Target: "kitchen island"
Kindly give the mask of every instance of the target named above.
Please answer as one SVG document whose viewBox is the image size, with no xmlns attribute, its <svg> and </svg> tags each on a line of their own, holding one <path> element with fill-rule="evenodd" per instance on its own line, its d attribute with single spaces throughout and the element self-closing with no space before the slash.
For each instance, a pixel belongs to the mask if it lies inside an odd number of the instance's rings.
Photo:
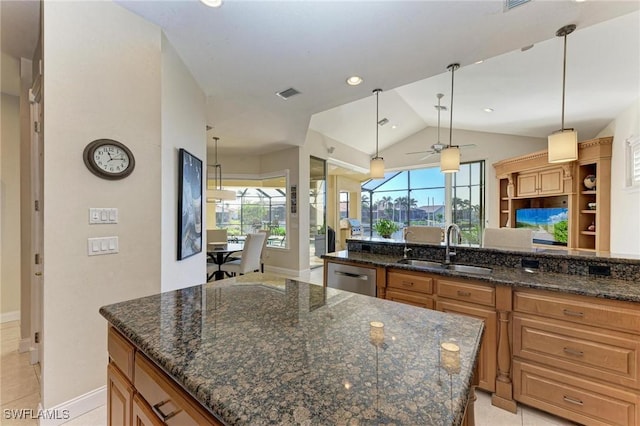
<svg viewBox="0 0 640 426">
<path fill-rule="evenodd" d="M 125 393 L 124 397 L 108 398 L 123 406 L 109 407 L 110 423 L 135 422 L 148 414 L 147 422 L 157 425 L 160 418 L 167 423 L 186 424 L 187 410 L 174 401 L 152 400 L 148 377 L 161 377 L 183 393 L 188 406 L 196 406 L 196 413 L 223 424 L 388 424 L 455 425 L 462 424 L 468 404 L 473 398 L 472 379 L 483 332 L 483 321 L 423 309 L 283 278 L 259 274 L 249 275 L 105 306 L 99 311 L 110 323 L 110 371 L 124 383 L 108 387 L 116 394 Z"/>
</svg>

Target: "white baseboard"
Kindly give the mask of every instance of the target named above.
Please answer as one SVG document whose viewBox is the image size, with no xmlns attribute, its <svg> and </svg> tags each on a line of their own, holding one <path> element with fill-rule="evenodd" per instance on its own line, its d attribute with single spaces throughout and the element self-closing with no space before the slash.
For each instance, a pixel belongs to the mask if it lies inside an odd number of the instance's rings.
<svg viewBox="0 0 640 426">
<path fill-rule="evenodd" d="M 40 403 L 38 406 L 38 414 L 40 414 L 39 426 L 57 426 L 67 422 L 99 407 L 106 405 L 107 401 L 107 388 L 106 385 L 73 399 L 62 403 L 54 407 L 45 410 Z"/>
<path fill-rule="evenodd" d="M 0 323 L 2 323 L 14 321 L 19 321 L 20 319 L 20 312 L 19 310 L 17 311 L 12 311 L 0 314 Z"/>
<path fill-rule="evenodd" d="M 30 338 L 24 338 L 20 340 L 19 345 L 18 352 L 21 353 L 28 352 L 31 348 L 31 342 Z"/>
</svg>

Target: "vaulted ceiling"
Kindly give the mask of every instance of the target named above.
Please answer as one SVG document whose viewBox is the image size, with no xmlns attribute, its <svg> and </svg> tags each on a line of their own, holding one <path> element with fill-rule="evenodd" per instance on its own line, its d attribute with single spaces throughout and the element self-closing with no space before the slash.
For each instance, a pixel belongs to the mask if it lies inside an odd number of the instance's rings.
<svg viewBox="0 0 640 426">
<path fill-rule="evenodd" d="M 449 106 L 451 80 L 445 66 L 456 61 L 463 67 L 456 72 L 453 128 L 541 137 L 560 127 L 562 40 L 554 36 L 557 29 L 569 23 L 577 24 L 577 30 L 568 37 L 566 125 L 577 129 L 582 140 L 593 136 L 640 95 L 640 1 L 532 1 L 505 12 L 504 1 L 254 1 L 228 0 L 219 8 L 208 8 L 198 1 L 116 1 L 121 5 L 161 27 L 208 97 L 208 123 L 214 127 L 208 134 L 219 136 L 221 154 L 265 153 L 293 145 L 303 145 L 309 128 L 369 154 L 375 150 L 375 100 L 371 90 L 381 88 L 380 117 L 389 118 L 389 124 L 380 128 L 380 150 L 436 123 L 436 93 L 444 93 L 443 104 Z M 2 0 L 2 51 L 29 57 L 37 38 L 38 2 Z M 274 93 L 292 87 L 302 93 L 284 101 Z M 354 73 L 364 78 L 363 85 L 349 87 L 344 80 Z M 448 113 L 443 113 L 442 126 L 449 126 Z"/>
</svg>

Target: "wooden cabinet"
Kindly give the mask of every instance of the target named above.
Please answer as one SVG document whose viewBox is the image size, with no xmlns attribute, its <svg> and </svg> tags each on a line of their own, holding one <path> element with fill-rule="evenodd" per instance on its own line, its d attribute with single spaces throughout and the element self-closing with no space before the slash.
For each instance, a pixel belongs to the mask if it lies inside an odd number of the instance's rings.
<svg viewBox="0 0 640 426">
<path fill-rule="evenodd" d="M 546 150 L 504 160 L 493 164 L 498 182 L 498 203 L 499 210 L 498 227 L 516 227 L 516 213 L 518 209 L 533 208 L 567 208 L 567 248 L 603 252 L 609 252 L 610 213 L 611 157 L 612 137 L 605 137 L 581 142 L 578 146 L 578 160 L 560 165 L 548 163 Z M 584 187 L 584 178 L 589 175 L 596 175 L 596 189 L 591 189 Z M 555 246 L 544 245 L 551 248 Z"/>
<path fill-rule="evenodd" d="M 124 375 L 113 363 L 109 363 L 107 369 L 107 416 L 109 425 L 131 425 L 131 418 L 132 403 L 134 392 L 134 388 Z"/>
<path fill-rule="evenodd" d="M 399 270 L 388 270 L 387 275 L 387 282 L 386 299 L 434 310 L 435 306 L 433 296 L 433 278 L 422 273 Z"/>
<path fill-rule="evenodd" d="M 488 284 L 424 273 L 402 270 L 388 269 L 387 274 L 387 280 L 386 299 L 429 309 L 434 309 L 445 312 L 461 314 L 483 320 L 486 325 L 480 350 L 477 373 L 478 386 L 482 389 L 492 392 L 496 389 L 497 339 L 497 316 L 495 308 L 495 288 Z"/>
<path fill-rule="evenodd" d="M 496 368 L 496 348 L 497 316 L 495 310 L 488 308 L 467 303 L 450 301 L 440 297 L 436 303 L 436 309 L 443 312 L 459 314 L 472 317 L 483 320 L 485 325 L 485 329 L 479 355 L 477 374 L 478 374 L 478 387 L 490 392 L 495 392 Z"/>
<path fill-rule="evenodd" d="M 517 176 L 517 197 L 527 197 L 545 195 L 555 195 L 564 193 L 563 175 L 563 171 L 562 167 L 553 167 L 553 168 L 527 173 L 519 173 Z"/>
<path fill-rule="evenodd" d="M 514 398 L 518 401 L 583 424 L 635 425 L 640 419 L 640 313 L 635 305 L 630 303 L 530 290 L 519 290 L 514 292 L 513 312 L 513 380 Z"/>
<path fill-rule="evenodd" d="M 110 325 L 108 332 L 109 363 L 107 367 L 107 414 L 109 426 L 124 426 L 133 425 L 137 426 L 176 425 L 223 425 L 207 411 L 164 372 L 140 352 L 136 350 L 132 344 Z"/>
</svg>

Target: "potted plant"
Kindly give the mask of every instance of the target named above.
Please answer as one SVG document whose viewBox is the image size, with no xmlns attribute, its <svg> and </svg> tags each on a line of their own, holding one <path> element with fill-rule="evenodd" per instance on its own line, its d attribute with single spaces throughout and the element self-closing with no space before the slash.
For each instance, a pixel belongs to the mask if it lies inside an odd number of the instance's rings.
<svg viewBox="0 0 640 426">
<path fill-rule="evenodd" d="M 400 229 L 398 225 L 394 222 L 388 219 L 379 219 L 373 226 L 374 230 L 383 238 L 390 238 L 392 234 Z"/>
</svg>

